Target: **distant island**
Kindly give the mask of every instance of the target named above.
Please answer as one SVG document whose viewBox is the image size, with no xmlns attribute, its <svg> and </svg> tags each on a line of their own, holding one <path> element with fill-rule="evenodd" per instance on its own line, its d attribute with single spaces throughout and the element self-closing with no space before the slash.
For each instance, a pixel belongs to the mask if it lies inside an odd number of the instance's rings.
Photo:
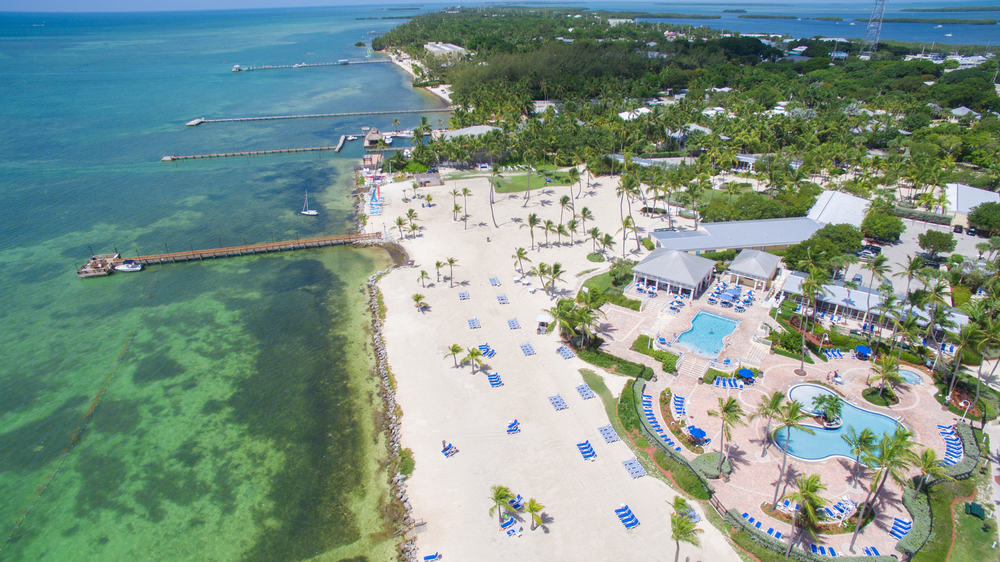
<svg viewBox="0 0 1000 562">
<path fill-rule="evenodd" d="M 744 19 L 765 19 L 784 20 L 797 19 L 797 16 L 789 15 L 776 15 L 754 14 L 744 14 L 737 17 Z"/>
<path fill-rule="evenodd" d="M 821 21 L 834 21 L 836 22 L 843 21 L 843 17 L 831 16 L 820 16 L 818 17 L 811 18 L 814 20 Z"/>
<path fill-rule="evenodd" d="M 723 13 L 746 13 L 747 11 L 748 10 L 742 9 L 725 9 L 724 8 Z"/>
<path fill-rule="evenodd" d="M 993 25 L 997 24 L 997 19 L 970 19 L 948 18 L 920 18 L 898 17 L 884 18 L 882 22 L 889 23 L 915 23 L 938 24 L 954 24 L 977 25 Z M 862 21 L 867 22 L 869 18 L 855 18 L 855 21 Z"/>
<path fill-rule="evenodd" d="M 944 7 L 922 8 L 905 8 L 900 11 L 904 12 L 977 12 L 1000 11 L 1000 6 L 957 6 L 955 7 Z"/>
</svg>

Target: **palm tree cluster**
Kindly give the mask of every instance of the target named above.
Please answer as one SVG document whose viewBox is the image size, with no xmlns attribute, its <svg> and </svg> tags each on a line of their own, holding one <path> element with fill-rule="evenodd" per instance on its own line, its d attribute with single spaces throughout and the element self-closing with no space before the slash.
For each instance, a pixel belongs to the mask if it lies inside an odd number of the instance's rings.
<svg viewBox="0 0 1000 562">
<path fill-rule="evenodd" d="M 491 517 L 496 513 L 501 524 L 505 513 L 511 515 L 518 513 L 517 509 L 511 505 L 510 501 L 516 498 L 508 486 L 496 485 L 491 487 L 490 507 L 488 512 Z M 524 511 L 528 514 L 531 519 L 531 525 L 530 529 L 533 530 L 544 523 L 543 511 L 546 507 L 534 498 L 529 498 L 524 505 Z"/>
<path fill-rule="evenodd" d="M 604 313 L 598 308 L 594 306 L 595 302 L 591 292 L 581 293 L 578 300 L 566 299 L 561 299 L 548 311 L 553 318 L 553 324 L 557 325 L 562 336 L 567 339 L 577 347 L 586 347 L 592 343 L 599 327 L 598 316 L 604 317 Z M 580 338 L 578 345 L 574 342 L 575 338 Z"/>
<path fill-rule="evenodd" d="M 554 293 L 556 282 L 562 281 L 562 275 L 566 272 L 560 262 L 556 262 L 550 265 L 540 261 L 538 264 L 531 267 L 528 273 L 529 276 L 537 277 L 544 291 L 548 294 Z"/>
</svg>

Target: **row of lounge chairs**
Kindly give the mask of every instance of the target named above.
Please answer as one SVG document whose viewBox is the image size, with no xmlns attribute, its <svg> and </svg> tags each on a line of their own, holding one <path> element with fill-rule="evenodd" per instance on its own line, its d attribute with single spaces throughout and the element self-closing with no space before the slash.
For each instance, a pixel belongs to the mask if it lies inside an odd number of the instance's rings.
<svg viewBox="0 0 1000 562">
<path fill-rule="evenodd" d="M 481 328 L 481 324 L 478 318 L 474 317 L 467 320 L 468 327 L 471 329 L 477 329 Z"/>
<path fill-rule="evenodd" d="M 757 520 L 746 512 L 742 513 L 742 518 L 748 522 L 751 526 L 759 530 L 762 530 L 762 522 Z M 775 531 L 773 528 L 769 528 L 767 532 L 768 535 L 780 540 L 783 534 L 779 531 Z"/>
<path fill-rule="evenodd" d="M 680 396 L 675 394 L 673 397 L 672 402 L 675 414 L 678 417 L 682 417 L 686 416 L 685 403 L 685 399 Z"/>
<path fill-rule="evenodd" d="M 487 342 L 478 346 L 477 347 L 482 354 L 486 358 L 492 358 L 495 356 L 496 352 Z"/>
<path fill-rule="evenodd" d="M 824 511 L 831 520 L 841 521 L 847 518 L 853 513 L 857 506 L 851 501 L 845 498 L 838 501 L 830 507 L 824 508 Z"/>
<path fill-rule="evenodd" d="M 836 359 L 843 359 L 844 357 L 840 349 L 823 349 L 823 353 L 825 354 L 827 358 L 831 360 Z"/>
<path fill-rule="evenodd" d="M 516 330 L 521 328 L 519 321 L 515 318 L 507 320 L 507 323 L 508 327 L 512 330 Z"/>
<path fill-rule="evenodd" d="M 653 396 L 642 393 L 641 398 L 644 414 L 650 426 L 659 437 L 669 446 L 679 453 L 682 450 L 663 429 L 659 424 L 653 410 Z"/>
<path fill-rule="evenodd" d="M 489 280 L 490 285 L 493 286 L 497 287 L 501 286 L 501 283 L 498 277 L 490 277 Z"/>
<path fill-rule="evenodd" d="M 713 385 L 717 387 L 737 389 L 744 389 L 744 383 L 735 377 L 716 377 L 713 382 Z"/>
<path fill-rule="evenodd" d="M 530 356 L 535 354 L 535 351 L 533 347 L 530 343 L 525 344 L 520 344 L 520 348 L 522 352 L 525 356 Z"/>
<path fill-rule="evenodd" d="M 567 409 L 569 407 L 559 393 L 548 397 L 548 399 L 556 411 Z"/>
<path fill-rule="evenodd" d="M 875 557 L 881 556 L 881 555 L 874 545 L 869 547 L 864 547 L 863 550 L 866 556 Z"/>
<path fill-rule="evenodd" d="M 500 295 L 496 297 L 499 304 L 504 305 L 509 304 L 509 301 L 506 295 Z"/>
<path fill-rule="evenodd" d="M 912 527 L 912 521 L 906 521 L 895 517 L 893 524 L 889 532 L 890 536 L 899 540 L 901 539 L 909 533 Z"/>
<path fill-rule="evenodd" d="M 500 530 L 505 533 L 509 537 L 520 536 L 523 532 L 523 527 L 514 517 L 509 514 L 505 513 L 502 521 L 500 525 Z"/>
<path fill-rule="evenodd" d="M 460 291 L 458 294 L 460 302 L 461 301 L 470 300 L 470 295 L 468 292 L 464 291 Z"/>
<path fill-rule="evenodd" d="M 943 466 L 952 466 L 961 461 L 964 456 L 964 446 L 961 440 L 955 433 L 954 425 L 950 426 L 944 426 L 938 425 L 939 433 L 944 440 L 946 449 L 944 459 L 940 464 Z"/>
<path fill-rule="evenodd" d="M 576 356 L 571 349 L 567 346 L 564 345 L 559 347 L 556 351 L 558 355 L 564 359 L 570 359 Z"/>
<path fill-rule="evenodd" d="M 605 426 L 599 427 L 598 430 L 601 435 L 607 443 L 611 443 L 618 442 L 620 438 L 611 424 Z"/>
<path fill-rule="evenodd" d="M 446 457 L 450 457 L 459 452 L 458 448 L 452 445 L 452 443 L 448 443 L 442 450 L 442 454 Z"/>
<path fill-rule="evenodd" d="M 614 510 L 621 523 L 625 526 L 626 529 L 633 529 L 639 525 L 639 521 L 629 507 L 625 504 Z"/>
<path fill-rule="evenodd" d="M 508 435 L 512 435 L 516 434 L 520 432 L 519 422 L 516 418 L 507 424 L 506 432 Z"/>
<path fill-rule="evenodd" d="M 810 546 L 813 554 L 828 555 L 832 557 L 836 557 L 838 556 L 836 552 L 833 547 L 825 547 L 821 545 L 811 544 Z"/>
<path fill-rule="evenodd" d="M 622 462 L 631 477 L 634 479 L 644 476 L 647 474 L 645 470 L 639 462 L 634 456 L 633 458 Z"/>
<path fill-rule="evenodd" d="M 592 390 L 587 384 L 582 384 L 576 387 L 577 392 L 579 393 L 582 399 L 586 400 L 595 398 L 596 394 Z"/>
<path fill-rule="evenodd" d="M 576 445 L 584 460 L 588 460 L 592 461 L 597 459 L 597 455 L 588 439 L 582 443 L 577 443 Z"/>
<path fill-rule="evenodd" d="M 487 377 L 492 388 L 498 388 L 503 386 L 503 383 L 498 373 L 489 373 Z"/>
</svg>

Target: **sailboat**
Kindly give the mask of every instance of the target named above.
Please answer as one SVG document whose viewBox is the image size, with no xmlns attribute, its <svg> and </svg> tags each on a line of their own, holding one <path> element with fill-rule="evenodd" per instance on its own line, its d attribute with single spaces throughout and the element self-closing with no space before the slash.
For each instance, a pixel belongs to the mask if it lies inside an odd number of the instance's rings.
<svg viewBox="0 0 1000 562">
<path fill-rule="evenodd" d="M 303 207 L 299 214 L 310 216 L 314 216 L 318 215 L 318 211 L 309 208 L 308 197 L 308 193 L 306 190 L 305 194 L 305 198 Z"/>
</svg>

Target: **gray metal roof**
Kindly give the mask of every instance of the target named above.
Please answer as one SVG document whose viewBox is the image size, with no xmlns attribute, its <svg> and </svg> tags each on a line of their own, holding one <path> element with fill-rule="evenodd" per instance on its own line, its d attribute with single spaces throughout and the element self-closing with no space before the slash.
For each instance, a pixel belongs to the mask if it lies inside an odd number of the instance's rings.
<svg viewBox="0 0 1000 562">
<path fill-rule="evenodd" d="M 868 200 L 845 193 L 836 191 L 823 191 L 807 215 L 807 217 L 821 223 L 828 224 L 849 224 L 859 227 L 866 214 L 870 203 Z"/>
<path fill-rule="evenodd" d="M 780 259 L 778 256 L 762 251 L 749 249 L 743 249 L 730 265 L 728 269 L 729 272 L 738 274 L 743 276 L 761 280 L 770 280 L 777 269 Z"/>
<path fill-rule="evenodd" d="M 946 183 L 945 193 L 947 198 L 947 211 L 960 213 L 968 215 L 972 209 L 985 202 L 1000 202 L 1000 194 L 959 183 Z"/>
<path fill-rule="evenodd" d="M 757 248 L 795 244 L 807 239 L 822 226 L 816 221 L 806 217 L 784 218 L 708 223 L 700 223 L 698 231 L 668 231 L 654 232 L 650 235 L 660 247 L 684 251 L 707 251 L 719 249 Z"/>
<path fill-rule="evenodd" d="M 633 272 L 639 275 L 657 279 L 671 284 L 694 289 L 714 272 L 715 261 L 683 252 L 661 248 L 654 251 L 633 268 Z"/>
<path fill-rule="evenodd" d="M 457 137 L 466 136 L 480 136 L 495 130 L 499 130 L 498 127 L 486 125 L 475 125 L 467 127 L 448 131 L 445 131 L 442 135 L 445 140 L 451 140 Z"/>
</svg>

